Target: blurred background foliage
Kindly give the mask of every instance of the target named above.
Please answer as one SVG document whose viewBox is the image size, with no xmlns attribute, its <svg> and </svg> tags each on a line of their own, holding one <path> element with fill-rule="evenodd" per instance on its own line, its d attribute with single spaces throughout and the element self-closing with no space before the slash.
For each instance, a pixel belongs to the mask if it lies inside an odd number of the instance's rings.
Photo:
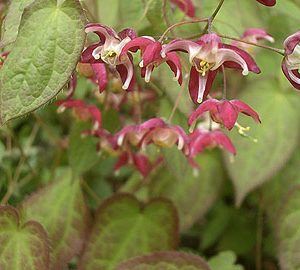
<svg viewBox="0 0 300 270">
<path fill-rule="evenodd" d="M 210 259 L 209 264 L 213 270 L 254 270 L 299 269 L 300 235 L 299 197 L 300 183 L 300 155 L 299 136 L 300 112 L 299 108 L 300 94 L 291 88 L 281 72 L 281 57 L 263 49 L 256 49 L 252 52 L 262 71 L 261 76 L 251 75 L 244 79 L 233 71 L 228 72 L 228 95 L 232 98 L 238 97 L 249 104 L 261 114 L 262 124 L 256 125 L 241 116 L 238 123 L 251 127 L 250 134 L 259 142 L 240 136 L 236 129 L 229 134 L 238 152 L 234 160 L 218 150 L 207 151 L 196 159 L 201 167 L 199 174 L 195 174 L 179 151 L 175 149 L 161 150 L 166 160 L 163 167 L 155 171 L 145 180 L 131 167 L 124 168 L 117 175 L 112 171 L 116 158 L 97 151 L 98 139 L 81 136 L 81 132 L 90 126 L 70 112 L 58 114 L 56 106 L 52 103 L 23 118 L 15 120 L 0 128 L 0 196 L 2 202 L 17 206 L 30 194 L 51 182 L 59 176 L 62 169 L 71 168 L 73 177 L 79 177 L 89 206 L 95 210 L 104 199 L 117 192 L 130 192 L 145 202 L 158 196 L 169 198 L 173 201 L 179 212 L 181 237 L 179 249 L 191 252 Z M 255 0 L 226 0 L 214 23 L 213 31 L 238 38 L 246 28 L 259 27 L 266 29 L 275 39 L 274 47 L 281 48 L 284 38 L 300 29 L 300 0 L 279 0 L 276 6 L 272 9 L 261 6 Z M 185 19 L 183 13 L 168 3 L 168 23 L 162 13 L 163 0 L 81 0 L 89 21 L 105 23 L 118 31 L 127 27 L 135 28 L 140 35 L 150 35 L 159 37 L 168 25 Z M 152 83 L 144 85 L 145 90 L 154 90 L 156 98 L 143 106 L 142 119 L 156 116 L 169 117 L 180 88 L 172 79 L 170 72 L 163 66 L 154 71 Z M 103 113 L 103 126 L 111 132 L 119 130 L 130 119 L 131 104 L 121 105 L 119 109 L 107 108 L 95 85 L 80 75 L 75 97 L 83 99 L 100 107 Z M 185 89 L 172 122 L 187 129 L 186 118 L 194 107 Z M 203 25 L 193 24 L 176 28 L 170 37 L 195 37 L 202 31 Z M 219 0 L 196 0 L 197 18 L 211 15 Z M 216 94 L 222 90 L 222 82 L 219 78 L 213 86 Z M 107 92 L 120 88 L 119 82 L 112 81 Z M 58 99 L 66 97 L 63 90 Z M 150 149 L 154 157 L 157 149 Z M 0 12 L 5 13 L 5 2 L 4 7 Z"/>
</svg>

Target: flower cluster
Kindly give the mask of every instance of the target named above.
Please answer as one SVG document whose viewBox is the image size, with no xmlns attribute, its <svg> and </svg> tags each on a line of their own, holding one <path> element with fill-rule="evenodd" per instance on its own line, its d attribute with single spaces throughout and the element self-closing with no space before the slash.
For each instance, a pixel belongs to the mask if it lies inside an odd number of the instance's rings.
<svg viewBox="0 0 300 270">
<path fill-rule="evenodd" d="M 209 148 L 218 147 L 223 148 L 232 154 L 236 154 L 235 147 L 227 136 L 222 132 L 221 127 L 231 131 L 236 125 L 242 135 L 245 129 L 238 124 L 237 120 L 240 113 L 244 114 L 252 118 L 257 124 L 261 122 L 259 115 L 255 110 L 242 101 L 235 99 L 229 101 L 226 97 L 226 86 L 225 69 L 234 69 L 240 72 L 245 76 L 251 72 L 259 75 L 260 71 L 253 57 L 253 46 L 269 48 L 283 55 L 282 68 L 283 72 L 294 87 L 300 90 L 300 32 L 295 33 L 286 39 L 284 43 L 284 51 L 275 48 L 259 45 L 261 41 L 275 42 L 273 37 L 263 29 L 255 28 L 250 28 L 245 31 L 240 39 L 236 39 L 230 44 L 222 42 L 222 37 L 226 37 L 210 31 L 196 39 L 175 39 L 164 43 L 165 32 L 162 37 L 158 40 L 150 36 L 140 36 L 132 29 L 125 29 L 118 33 L 108 26 L 93 23 L 86 26 L 86 32 L 95 34 L 100 38 L 98 42 L 89 45 L 83 50 L 78 70 L 98 85 L 100 93 L 107 89 L 113 75 L 118 74 L 122 82 L 122 89 L 128 90 L 127 94 L 114 93 L 113 91 L 107 92 L 104 99 L 107 105 L 119 111 L 122 104 L 137 100 L 139 104 L 132 114 L 133 121 L 138 124 L 127 125 L 115 133 L 111 133 L 102 127 L 102 116 L 97 107 L 72 98 L 76 83 L 76 75 L 72 77 L 69 84 L 69 93 L 67 99 L 58 103 L 59 109 L 72 108 L 80 119 L 90 119 L 93 123 L 93 128 L 84 134 L 99 137 L 99 149 L 117 157 L 115 168 L 116 172 L 125 165 L 132 164 L 145 178 L 151 170 L 160 164 L 162 160 L 160 154 L 152 161 L 146 153 L 148 145 L 152 144 L 160 148 L 169 148 L 175 146 L 180 150 L 194 168 L 198 166 L 194 159 L 198 154 Z M 156 93 L 146 91 L 137 78 L 137 68 L 146 83 L 150 82 L 152 74 L 158 66 L 165 64 L 169 67 L 179 85 L 185 87 L 181 57 L 187 53 L 190 69 L 188 88 L 191 100 L 198 106 L 189 116 L 188 121 L 190 128 L 190 134 L 181 127 L 170 123 L 170 119 L 166 121 L 159 117 L 151 118 L 143 122 L 141 116 L 142 104 L 156 99 Z M 214 81 L 218 74 L 223 75 L 224 83 L 223 99 L 219 100 L 213 97 L 211 92 Z M 171 0 L 172 4 L 176 5 L 190 17 L 195 17 L 195 8 L 190 0 Z M 273 6 L 277 2 L 273 0 L 256 0 L 267 6 Z M 198 120 L 210 121 L 208 127 Z M 139 51 L 139 56 L 135 55 Z"/>
</svg>

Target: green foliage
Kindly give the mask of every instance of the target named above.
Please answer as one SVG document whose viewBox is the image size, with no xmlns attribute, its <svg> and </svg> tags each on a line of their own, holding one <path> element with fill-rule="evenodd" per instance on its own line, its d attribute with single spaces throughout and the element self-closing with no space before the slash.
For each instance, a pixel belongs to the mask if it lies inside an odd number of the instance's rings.
<svg viewBox="0 0 300 270">
<path fill-rule="evenodd" d="M 201 257 L 186 253 L 182 252 L 158 252 L 145 256 L 141 256 L 124 262 L 119 265 L 115 270 L 162 270 L 160 269 L 169 270 L 211 270 L 207 264 Z"/>
<path fill-rule="evenodd" d="M 95 221 L 79 267 L 80 270 L 98 269 L 109 270 L 113 269 L 122 261 L 129 258 L 151 252 L 167 250 L 176 248 L 178 236 L 178 222 L 177 213 L 172 203 L 164 199 L 156 199 L 144 206 L 136 199 L 130 195 L 121 194 L 110 198 L 103 202 L 96 214 Z"/>
<path fill-rule="evenodd" d="M 233 252 L 229 251 L 223 251 L 225 252 L 220 252 L 220 253 L 209 260 L 208 263 L 212 270 L 220 270 L 218 269 L 227 270 L 241 270 L 245 269 L 240 265 L 237 265 L 235 264 L 237 259 L 236 255 Z"/>
<path fill-rule="evenodd" d="M 300 211 L 299 213 L 300 205 L 300 190 L 299 186 L 289 193 L 285 203 L 283 204 L 281 212 L 277 220 L 277 230 L 278 248 L 280 265 L 282 270 L 296 270 L 300 269 L 299 256 L 299 242 L 300 238 L 299 227 Z"/>
<path fill-rule="evenodd" d="M 0 46 L 3 47 L 15 41 L 17 37 L 19 26 L 20 26 L 21 18 L 25 8 L 35 1 L 33 0 L 15 0 L 10 3 L 7 14 L 5 20 L 2 25 L 2 34 Z"/>
<path fill-rule="evenodd" d="M 163 168 L 155 177 L 150 186 L 150 193 L 152 197 L 161 196 L 166 197 L 172 200 L 178 209 L 180 218 L 180 226 L 181 230 L 185 230 L 192 226 L 198 219 L 202 218 L 218 196 L 223 181 L 224 175 L 219 152 L 210 152 L 204 153 L 197 159 L 200 169 L 198 173 L 194 172 L 181 152 L 174 148 L 165 150 L 164 153 L 166 160 L 166 165 L 168 169 Z"/>
<path fill-rule="evenodd" d="M 9 206 L 0 206 L 0 222 L 1 226 L 0 235 L 0 270 L 24 270 L 28 269 L 35 270 L 49 270 L 49 248 L 47 234 L 41 225 L 35 221 L 30 221 L 23 223 L 18 211 L 14 208 Z"/>
<path fill-rule="evenodd" d="M 299 113 L 295 105 L 299 98 L 292 92 L 286 92 L 278 88 L 277 84 L 271 81 L 262 81 L 264 82 L 252 83 L 240 98 L 244 102 L 251 104 L 253 108 L 257 110 L 261 117 L 263 125 L 258 125 L 251 119 L 245 117 L 241 117 L 240 122 L 243 126 L 247 126 L 251 127 L 250 135 L 254 136 L 257 140 L 256 143 L 242 136 L 237 132 L 233 132 L 231 138 L 235 145 L 237 150 L 237 154 L 234 160 L 227 154 L 225 160 L 230 176 L 235 188 L 236 196 L 236 204 L 240 205 L 248 193 L 272 178 L 285 164 L 291 156 L 297 144 L 299 132 Z M 272 149 L 272 154 L 270 155 L 269 149 Z M 285 135 L 288 129 L 289 135 Z"/>
<path fill-rule="evenodd" d="M 57 0 L 36 0 L 31 6 L 25 9 L 22 19 L 18 36 L 13 48 L 0 74 L 0 123 L 2 124 L 14 118 L 24 115 L 35 110 L 50 101 L 64 86 L 75 68 L 78 59 L 83 47 L 85 38 L 84 27 L 85 22 L 79 2 L 75 0 L 55 1 Z"/>
<path fill-rule="evenodd" d="M 66 264 L 76 255 L 80 254 L 84 243 L 88 227 L 89 215 L 81 189 L 79 179 L 73 179 L 70 170 L 67 170 L 60 178 L 27 198 L 22 205 L 22 210 L 27 220 L 35 220 L 41 223 L 46 230 L 47 230 L 51 247 L 51 262 L 50 269 L 56 270 L 65 269 Z"/>
<path fill-rule="evenodd" d="M 92 137 L 82 136 L 82 132 L 87 130 L 91 127 L 85 123 L 75 123 L 70 133 L 69 142 L 68 156 L 70 165 L 72 169 L 72 172 L 76 175 L 80 175 L 84 172 L 88 171 L 99 159 L 97 152 L 97 140 Z"/>
</svg>

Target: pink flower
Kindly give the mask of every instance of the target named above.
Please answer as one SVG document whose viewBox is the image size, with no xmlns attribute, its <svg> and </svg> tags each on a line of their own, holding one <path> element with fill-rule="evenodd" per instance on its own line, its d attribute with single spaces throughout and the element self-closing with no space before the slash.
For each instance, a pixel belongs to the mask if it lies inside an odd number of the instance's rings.
<svg viewBox="0 0 300 270">
<path fill-rule="evenodd" d="M 238 116 L 240 112 L 247 115 L 252 117 L 256 122 L 261 122 L 259 116 L 253 109 L 243 102 L 238 100 L 221 100 L 221 101 L 214 99 L 209 99 L 202 103 L 190 116 L 188 122 L 191 126 L 198 118 L 202 116 L 204 112 L 209 111 L 211 116 L 214 121 L 225 126 L 229 131 L 233 128 L 237 120 Z"/>
<path fill-rule="evenodd" d="M 156 128 L 163 127 L 166 125 L 164 121 L 162 119 L 158 118 L 153 118 L 139 125 L 132 125 L 124 127 L 124 128 L 115 135 L 117 139 L 118 145 L 121 146 L 128 143 L 134 146 L 139 146 L 146 133 Z"/>
<path fill-rule="evenodd" d="M 128 54 L 124 55 L 120 61 L 120 55 L 123 48 L 130 40 L 136 37 L 136 35 L 134 31 L 130 29 L 125 29 L 118 34 L 112 29 L 108 27 L 101 24 L 88 24 L 86 27 L 86 33 L 95 32 L 93 33 L 97 34 L 100 40 L 98 43 L 91 45 L 84 50 L 81 57 L 81 63 L 90 63 L 98 81 L 100 93 L 106 88 L 108 82 L 107 79 L 107 71 L 106 66 L 111 67 L 116 69 L 120 76 L 123 83 L 123 89 L 131 89 L 133 85 L 134 79 L 134 69 L 132 60 L 132 56 Z"/>
<path fill-rule="evenodd" d="M 249 28 L 244 32 L 242 37 L 241 40 L 248 42 L 254 43 L 258 43 L 259 41 L 264 40 L 268 41 L 272 43 L 274 42 L 274 38 L 268 33 L 263 29 L 257 28 Z M 242 42 L 234 41 L 231 44 L 238 47 L 249 52 L 250 52 L 253 50 L 253 46 Z"/>
<path fill-rule="evenodd" d="M 62 100 L 55 103 L 59 106 L 59 111 L 62 112 L 67 108 L 71 108 L 75 109 L 75 111 L 80 119 L 85 120 L 89 118 L 93 121 L 94 125 L 93 129 L 97 130 L 101 128 L 102 124 L 102 117 L 101 113 L 97 107 L 93 105 L 89 105 L 85 103 L 85 102 L 81 100 L 72 99 L 68 99 L 66 100 Z"/>
<path fill-rule="evenodd" d="M 153 129 L 147 133 L 144 137 L 142 141 L 142 148 L 151 143 L 163 148 L 170 148 L 175 145 L 177 145 L 178 149 L 178 150 L 182 150 L 186 154 L 188 150 L 187 145 L 188 141 L 188 137 L 184 131 L 180 126 L 174 126 L 158 127 Z"/>
<path fill-rule="evenodd" d="M 229 152 L 235 155 L 236 154 L 236 150 L 229 138 L 223 133 L 219 130 L 209 131 L 200 129 L 196 129 L 190 134 L 189 139 L 190 137 L 189 152 L 189 157 L 192 158 L 196 156 L 203 151 L 208 148 L 213 148 L 218 146 L 225 149 Z"/>
<path fill-rule="evenodd" d="M 171 0 L 171 2 L 178 6 L 187 16 L 191 17 L 195 17 L 195 8 L 193 4 L 192 0 Z"/>
<path fill-rule="evenodd" d="M 276 4 L 276 0 L 256 0 L 259 2 L 263 4 L 263 5 L 270 6 L 274 6 Z"/>
<path fill-rule="evenodd" d="M 247 75 L 249 71 L 256 73 L 260 73 L 260 70 L 253 59 L 249 54 L 235 46 L 223 44 L 219 36 L 213 33 L 204 35 L 196 42 L 188 40 L 175 40 L 162 49 L 162 57 L 166 57 L 167 53 L 174 51 L 182 51 L 188 53 L 190 62 L 192 65 L 190 76 L 189 89 L 192 100 L 196 103 L 201 103 L 207 96 L 211 88 L 218 71 L 222 66 L 229 67 L 227 68 L 241 69 L 243 75 Z"/>
<path fill-rule="evenodd" d="M 124 151 L 119 157 L 115 165 L 114 166 L 114 171 L 119 171 L 122 167 L 127 165 L 130 164 L 134 165 L 135 168 L 145 177 L 149 174 L 152 169 L 152 167 L 148 158 L 146 155 L 133 153 L 129 151 Z"/>
<path fill-rule="evenodd" d="M 300 90 L 300 75 L 299 71 L 300 67 L 300 31 L 299 31 L 294 34 L 290 36 L 284 41 L 285 55 L 285 56 L 282 62 L 282 68 L 283 72 L 287 78 L 290 82 L 295 88 Z"/>
<path fill-rule="evenodd" d="M 145 79 L 146 83 L 150 81 L 151 74 L 154 68 L 165 62 L 167 63 L 173 72 L 175 77 L 173 78 L 181 84 L 182 82 L 182 69 L 180 60 L 176 53 L 174 52 L 167 53 L 165 58 L 161 58 L 161 53 L 163 46 L 159 41 L 157 41 L 151 37 L 145 37 L 138 37 L 128 42 L 123 48 L 121 54 L 121 59 L 125 54 L 125 57 L 128 53 L 128 51 L 135 52 L 140 49 L 141 55 L 141 61 L 139 65 L 142 69 L 142 75 Z"/>
</svg>

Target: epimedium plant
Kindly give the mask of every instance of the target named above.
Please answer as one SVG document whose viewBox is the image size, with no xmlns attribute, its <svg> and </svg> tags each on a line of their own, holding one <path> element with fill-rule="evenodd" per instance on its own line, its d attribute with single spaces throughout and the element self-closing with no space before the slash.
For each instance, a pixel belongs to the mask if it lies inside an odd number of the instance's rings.
<svg viewBox="0 0 300 270">
<path fill-rule="evenodd" d="M 289 13 L 291 21 L 300 14 L 299 1 L 287 0 L 285 4 L 270 0 L 248 0 L 243 3 L 232 0 L 201 1 L 183 0 L 134 0 L 126 3 L 122 0 L 105 1 L 101 0 L 12 0 L 0 7 L 2 20 L 0 78 L 0 121 L 1 127 L 0 160 L 0 270 L 118 269 L 197 269 L 201 270 L 280 269 L 299 270 L 297 257 L 299 237 L 297 228 L 299 205 L 297 197 L 299 175 L 290 172 L 300 165 L 297 153 L 300 118 L 297 108 L 300 86 L 300 32 L 289 20 L 280 34 L 274 25 Z"/>
</svg>

